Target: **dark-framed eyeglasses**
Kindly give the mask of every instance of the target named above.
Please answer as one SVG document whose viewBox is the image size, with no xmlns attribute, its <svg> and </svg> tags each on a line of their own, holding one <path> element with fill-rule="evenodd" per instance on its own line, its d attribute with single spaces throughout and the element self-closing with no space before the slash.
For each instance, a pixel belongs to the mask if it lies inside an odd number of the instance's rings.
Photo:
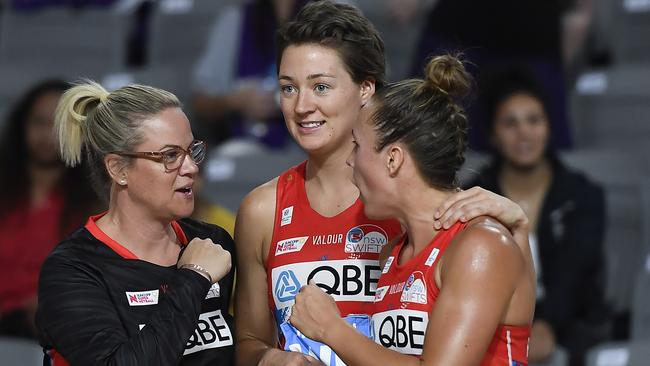
<svg viewBox="0 0 650 366">
<path fill-rule="evenodd" d="M 141 158 L 148 159 L 163 163 L 166 170 L 171 171 L 179 169 L 183 163 L 186 155 L 189 155 L 192 160 L 198 165 L 205 159 L 207 148 L 206 142 L 199 140 L 194 140 L 186 150 L 178 146 L 170 147 L 160 151 L 136 152 L 129 152 L 117 151 L 111 152 L 114 154 L 136 158 Z"/>
</svg>

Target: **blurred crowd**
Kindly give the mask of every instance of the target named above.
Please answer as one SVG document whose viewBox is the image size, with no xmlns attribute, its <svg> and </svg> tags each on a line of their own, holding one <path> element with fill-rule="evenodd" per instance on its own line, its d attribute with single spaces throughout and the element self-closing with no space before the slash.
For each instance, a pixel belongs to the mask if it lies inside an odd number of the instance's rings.
<svg viewBox="0 0 650 366">
<path fill-rule="evenodd" d="M 295 151 L 279 109 L 274 31 L 292 17 L 308 0 L 158 0 L 2 0 L 0 27 L 0 73 L 13 75 L 12 93 L 3 92 L 0 143 L 0 265 L 4 279 L 0 285 L 0 335 L 33 338 L 39 267 L 56 243 L 105 207 L 91 187 L 84 167 L 67 168 L 60 160 L 53 125 L 57 102 L 70 83 L 86 75 L 98 78 L 109 88 L 132 82 L 150 84 L 174 91 L 188 107 L 196 135 L 208 142 L 212 156 L 245 156 Z M 475 0 L 343 0 L 360 8 L 376 26 L 386 41 L 390 81 L 419 75 L 429 56 L 449 52 L 462 54 L 476 80 L 473 94 L 465 101 L 470 115 L 470 148 L 486 162 L 472 171 L 462 183 L 468 187 L 479 185 L 518 202 L 532 221 L 530 238 L 538 280 L 537 305 L 530 346 L 530 363 L 584 365 L 588 350 L 600 343 L 631 338 L 632 304 L 615 305 L 608 293 L 610 264 L 607 252 L 607 226 L 611 224 L 608 187 L 589 171 L 580 171 L 562 159 L 566 151 L 581 151 L 584 146 L 576 141 L 572 95 L 585 70 L 614 68 L 617 63 L 599 21 L 609 2 L 586 0 L 479 1 Z M 59 70 L 53 60 L 48 71 L 48 54 L 31 53 L 42 58 L 38 71 L 21 78 L 27 68 L 16 49 L 2 44 L 12 37 L 12 17 L 23 19 L 61 10 L 74 13 L 97 12 L 120 19 L 120 59 L 102 71 L 97 63 L 76 73 L 64 60 Z M 194 216 L 233 231 L 235 207 L 220 206 L 219 192 L 210 192 L 211 175 L 207 172 Z M 73 59 L 83 48 L 64 51 Z M 199 32 L 198 39 L 183 36 L 186 32 Z M 111 43 L 104 39 L 94 39 L 91 43 Z M 167 33 L 159 34 L 155 30 L 167 27 Z"/>
</svg>

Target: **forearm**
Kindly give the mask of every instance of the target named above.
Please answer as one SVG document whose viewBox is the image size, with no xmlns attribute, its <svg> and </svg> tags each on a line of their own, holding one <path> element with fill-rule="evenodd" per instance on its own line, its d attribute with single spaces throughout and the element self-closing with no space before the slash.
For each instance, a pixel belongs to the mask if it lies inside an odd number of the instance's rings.
<svg viewBox="0 0 650 366">
<path fill-rule="evenodd" d="M 117 365 L 146 364 L 173 365 L 178 363 L 182 356 L 188 339 L 196 327 L 202 303 L 210 283 L 200 275 L 184 269 L 179 274 L 179 281 L 161 302 L 156 310 L 141 330 L 134 333 L 135 324 L 125 324 L 123 319 L 119 316 L 114 304 L 99 287 L 81 283 L 76 286 L 48 286 L 51 292 L 41 296 L 43 309 L 47 309 L 40 318 L 41 331 L 46 333 L 52 346 L 71 364 Z"/>
<path fill-rule="evenodd" d="M 236 346 L 236 366 L 258 366 L 256 365 L 264 366 L 270 365 L 273 363 L 268 362 L 273 353 L 278 352 L 284 352 L 271 345 L 259 339 L 250 337 L 240 340 L 238 340 Z"/>
</svg>

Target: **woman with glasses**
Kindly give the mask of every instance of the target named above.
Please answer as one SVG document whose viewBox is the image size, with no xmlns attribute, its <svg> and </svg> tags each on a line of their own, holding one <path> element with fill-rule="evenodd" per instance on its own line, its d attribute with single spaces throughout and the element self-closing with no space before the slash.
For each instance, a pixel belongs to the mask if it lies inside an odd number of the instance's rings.
<svg viewBox="0 0 650 366">
<path fill-rule="evenodd" d="M 108 211 L 88 218 L 86 225 L 61 242 L 46 260 L 41 272 L 39 287 L 39 306 L 36 322 L 46 354 L 56 364 L 95 364 L 196 365 L 200 364 L 231 365 L 233 357 L 233 339 L 232 320 L 227 311 L 233 279 L 231 264 L 232 239 L 222 228 L 188 219 L 194 208 L 193 182 L 198 172 L 198 164 L 205 158 L 205 143 L 194 139 L 188 119 L 182 111 L 178 99 L 171 93 L 151 87 L 139 85 L 126 86 L 109 93 L 93 81 L 70 88 L 58 104 L 55 121 L 62 157 L 68 166 L 77 166 L 83 158 L 88 159 L 95 187 L 108 201 Z"/>
</svg>

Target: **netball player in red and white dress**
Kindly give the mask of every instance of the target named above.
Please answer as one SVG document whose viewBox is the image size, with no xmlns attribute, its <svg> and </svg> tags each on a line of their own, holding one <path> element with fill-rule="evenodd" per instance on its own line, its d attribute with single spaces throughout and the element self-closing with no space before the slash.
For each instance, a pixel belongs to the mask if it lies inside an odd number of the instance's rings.
<svg viewBox="0 0 650 366">
<path fill-rule="evenodd" d="M 399 221 L 391 220 L 373 220 L 365 216 L 357 187 L 351 182 L 352 170 L 344 162 L 353 149 L 351 134 L 352 128 L 363 106 L 384 83 L 384 58 L 383 43 L 371 24 L 354 7 L 323 1 L 309 4 L 278 33 L 279 79 L 281 107 L 289 132 L 297 143 L 309 155 L 306 162 L 288 170 L 279 177 L 255 189 L 243 200 L 238 214 L 235 231 L 238 265 L 236 300 L 237 365 L 297 365 L 315 362 L 313 358 L 297 353 L 285 352 L 278 348 L 283 342 L 278 326 L 287 319 L 296 293 L 312 279 L 333 296 L 342 315 L 371 313 L 380 272 L 379 251 L 402 232 Z M 440 211 L 440 224 L 455 222 L 461 215 L 491 214 L 518 230 L 525 217 L 518 206 L 501 197 L 476 189 L 454 196 Z M 432 219 L 435 208 L 428 213 Z"/>
<path fill-rule="evenodd" d="M 354 169 L 353 180 L 359 188 L 367 216 L 375 218 L 396 217 L 407 231 L 397 245 L 382 252 L 383 269 L 376 292 L 374 316 L 375 343 L 361 335 L 341 319 L 331 298 L 313 284 L 303 288 L 296 298 L 289 322 L 306 336 L 329 345 L 347 365 L 527 365 L 527 347 L 535 301 L 535 275 L 528 246 L 517 244 L 507 229 L 495 220 L 481 217 L 437 231 L 433 230 L 429 213 L 454 193 L 456 172 L 463 162 L 467 121 L 455 98 L 464 93 L 471 82 L 461 62 L 453 56 L 440 56 L 430 60 L 425 80 L 409 80 L 389 85 L 380 91 L 362 108 L 361 117 L 353 128 L 355 148 L 348 161 Z"/>
</svg>

